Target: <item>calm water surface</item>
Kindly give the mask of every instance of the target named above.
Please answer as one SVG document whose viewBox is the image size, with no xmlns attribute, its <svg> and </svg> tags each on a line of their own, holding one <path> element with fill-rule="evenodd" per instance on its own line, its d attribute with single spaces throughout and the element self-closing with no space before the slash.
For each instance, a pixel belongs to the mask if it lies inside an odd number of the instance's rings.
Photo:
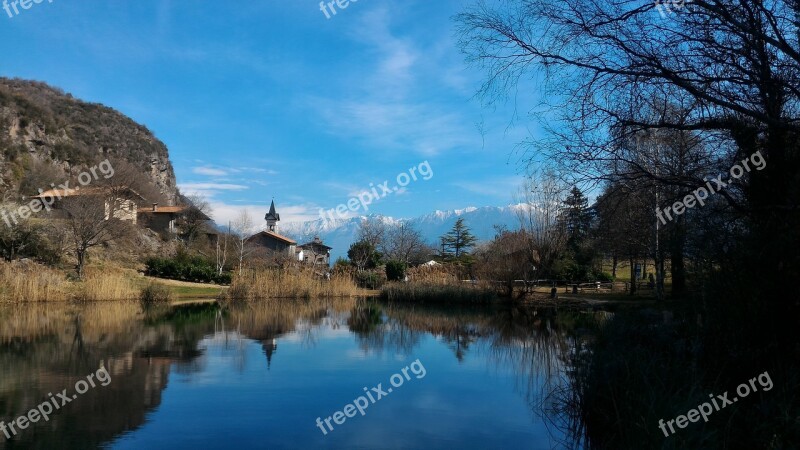
<svg viewBox="0 0 800 450">
<path fill-rule="evenodd" d="M 9 440 L 0 433 L 0 449 L 37 448 L 91 449 L 342 448 L 352 449 L 407 448 L 509 448 L 543 449 L 559 447 L 564 437 L 547 413 L 550 392 L 562 385 L 565 357 L 574 347 L 575 315 L 523 308 L 477 309 L 389 305 L 367 300 L 272 301 L 246 306 L 221 308 L 215 304 L 168 307 L 146 310 L 134 303 L 0 307 L 0 420 L 10 421 L 49 399 L 48 393 L 75 392 L 76 382 L 105 367 L 112 380 L 106 387 L 97 384 L 51 415 L 50 420 L 32 425 Z M 356 415 L 324 434 L 316 424 L 317 418 L 326 419 L 378 384 L 387 394 Z"/>
</svg>

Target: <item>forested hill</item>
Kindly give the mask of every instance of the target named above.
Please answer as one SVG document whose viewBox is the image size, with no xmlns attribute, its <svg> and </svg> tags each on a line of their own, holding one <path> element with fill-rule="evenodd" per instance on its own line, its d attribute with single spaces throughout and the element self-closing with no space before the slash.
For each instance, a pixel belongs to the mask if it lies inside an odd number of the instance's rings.
<svg viewBox="0 0 800 450">
<path fill-rule="evenodd" d="M 33 194 L 38 187 L 46 188 L 49 183 L 65 179 L 71 166 L 73 176 L 83 168 L 93 165 L 107 158 L 129 163 L 127 169 L 142 174 L 147 182 L 163 195 L 163 200 L 175 201 L 177 195 L 175 175 L 166 146 L 145 127 L 109 107 L 82 101 L 59 89 L 40 82 L 0 77 L 0 192 L 5 198 Z"/>
</svg>

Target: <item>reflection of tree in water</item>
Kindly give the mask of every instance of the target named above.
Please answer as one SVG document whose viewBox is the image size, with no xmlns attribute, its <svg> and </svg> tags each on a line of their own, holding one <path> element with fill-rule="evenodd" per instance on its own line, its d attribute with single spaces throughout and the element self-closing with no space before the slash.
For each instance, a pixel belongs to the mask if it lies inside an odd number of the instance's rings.
<svg viewBox="0 0 800 450">
<path fill-rule="evenodd" d="M 375 305 L 363 302 L 356 305 L 351 311 L 350 316 L 347 321 L 347 325 L 351 331 L 357 334 L 367 334 L 371 332 L 376 328 L 383 323 L 383 313 L 381 309 Z"/>
<path fill-rule="evenodd" d="M 166 317 L 151 323 L 136 303 L 115 303 L 77 306 L 55 305 L 2 308 L 0 334 L 0 419 L 8 422 L 48 399 L 48 392 L 56 394 L 66 389 L 73 394 L 75 382 L 105 366 L 112 378 L 109 386 L 93 388 L 51 416 L 49 422 L 41 421 L 24 430 L 11 440 L 0 439 L 0 448 L 93 448 L 141 425 L 147 413 L 159 404 L 173 364 L 194 359 L 197 355 L 194 351 L 205 324 L 197 323 L 178 327 Z"/>
<path fill-rule="evenodd" d="M 360 348 L 367 352 L 373 352 L 380 353 L 384 351 L 406 355 L 410 354 L 420 341 L 422 334 L 408 327 L 391 317 L 384 318 L 384 312 L 380 305 L 371 301 L 361 300 L 350 312 L 350 316 L 347 321 L 348 328 L 355 334 Z"/>
<path fill-rule="evenodd" d="M 384 339 L 386 343 L 396 342 L 401 352 L 407 354 L 411 352 L 425 334 L 430 334 L 443 340 L 453 352 L 456 358 L 460 363 L 464 360 L 472 345 L 489 334 L 486 325 L 490 311 L 480 307 L 462 309 L 434 306 L 390 304 L 386 308 L 388 318 L 387 323 L 384 327 L 393 339 Z"/>
<path fill-rule="evenodd" d="M 535 415 L 544 418 L 546 423 L 555 424 L 556 429 L 563 430 L 563 423 L 573 424 L 577 422 L 564 420 L 565 411 L 554 409 L 554 395 L 569 395 L 567 379 L 570 374 L 569 357 L 584 341 L 579 333 L 587 322 L 593 320 L 594 314 L 576 311 L 557 312 L 552 309 L 538 309 L 522 305 L 491 308 L 477 307 L 449 308 L 438 306 L 429 306 L 393 304 L 386 307 L 387 323 L 415 332 L 428 333 L 441 338 L 449 344 L 459 362 L 463 361 L 471 351 L 478 352 L 486 351 L 492 367 L 501 368 L 510 368 L 516 376 L 517 388 L 524 397 Z M 414 349 L 403 348 L 407 353 Z M 370 342 L 381 340 L 374 338 Z"/>
<path fill-rule="evenodd" d="M 458 361 L 486 352 L 495 367 L 511 367 L 518 377 L 522 391 L 533 407 L 540 406 L 545 395 L 533 388 L 541 385 L 560 386 L 557 375 L 564 370 L 564 356 L 575 347 L 571 331 L 578 323 L 564 315 L 524 308 L 454 308 L 382 304 L 375 301 L 342 299 L 323 301 L 273 300 L 223 308 L 215 304 L 193 305 L 142 310 L 136 303 L 118 303 L 63 306 L 0 308 L 0 421 L 15 418 L 66 387 L 71 391 L 76 381 L 106 365 L 113 379 L 108 387 L 92 389 L 45 422 L 40 422 L 11 441 L 0 440 L 0 449 L 31 448 L 93 448 L 142 425 L 148 412 L 159 405 L 171 371 L 192 372 L 204 370 L 205 352 L 213 344 L 242 355 L 235 363 L 243 368 L 247 345 L 253 340 L 262 347 L 268 368 L 278 361 L 280 338 L 294 332 L 302 337 L 304 345 L 314 345 L 321 330 L 347 326 L 363 350 L 410 355 L 428 333 L 448 343 Z"/>
<path fill-rule="evenodd" d="M 572 363 L 575 352 L 582 352 L 588 339 L 589 324 L 608 315 L 603 311 L 557 311 L 550 309 L 513 308 L 495 316 L 495 322 L 500 333 L 492 345 L 492 357 L 500 364 L 508 364 L 515 368 L 519 386 L 533 412 L 544 420 L 551 432 L 552 437 L 560 440 L 559 444 L 568 448 L 580 448 L 581 442 L 571 442 L 569 436 L 582 436 L 568 431 L 583 426 L 580 418 L 575 416 L 578 410 L 568 406 L 576 397 L 572 391 L 571 377 L 578 376 Z"/>
<path fill-rule="evenodd" d="M 453 350 L 456 357 L 459 362 L 463 362 L 465 354 L 469 349 L 471 345 L 479 339 L 479 334 L 475 327 L 470 324 L 457 324 L 451 332 L 444 335 L 445 340 L 449 343 L 449 347 Z"/>
</svg>

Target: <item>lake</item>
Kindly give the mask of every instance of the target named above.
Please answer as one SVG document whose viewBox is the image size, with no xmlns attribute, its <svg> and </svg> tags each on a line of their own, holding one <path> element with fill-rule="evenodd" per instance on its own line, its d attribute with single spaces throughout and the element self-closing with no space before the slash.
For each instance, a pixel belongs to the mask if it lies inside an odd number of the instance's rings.
<svg viewBox="0 0 800 450">
<path fill-rule="evenodd" d="M 341 448 L 354 449 L 411 448 L 504 448 L 547 449 L 561 446 L 565 439 L 550 393 L 565 390 L 565 362 L 579 341 L 576 324 L 587 314 L 518 307 L 474 308 L 390 305 L 364 298 L 323 301 L 276 300 L 225 308 L 209 303 L 143 309 L 138 303 L 49 304 L 0 307 L 0 418 L 6 425 L 24 414 L 28 419 L 0 433 L 0 449 L 35 448 L 93 449 Z"/>
</svg>

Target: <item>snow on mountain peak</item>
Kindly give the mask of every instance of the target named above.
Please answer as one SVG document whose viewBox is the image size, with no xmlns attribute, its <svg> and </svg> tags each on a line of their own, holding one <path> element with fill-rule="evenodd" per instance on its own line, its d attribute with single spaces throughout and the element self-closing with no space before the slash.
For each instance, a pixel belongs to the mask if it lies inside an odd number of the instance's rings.
<svg viewBox="0 0 800 450">
<path fill-rule="evenodd" d="M 412 224 L 430 244 L 437 246 L 440 237 L 450 230 L 458 218 L 463 218 L 466 224 L 480 241 L 491 240 L 496 234 L 495 225 L 503 226 L 509 229 L 515 229 L 519 227 L 517 212 L 526 205 L 511 205 L 504 207 L 477 207 L 471 206 L 461 209 L 446 211 L 437 210 L 430 214 L 408 219 L 401 219 L 380 215 L 373 215 L 331 220 L 318 219 L 313 221 L 282 224 L 280 232 L 301 242 L 309 241 L 318 235 L 327 245 L 332 246 L 331 255 L 334 260 L 338 257 L 345 256 L 350 246 L 354 241 L 361 222 L 365 220 L 379 220 L 388 225 L 404 222 Z"/>
</svg>

